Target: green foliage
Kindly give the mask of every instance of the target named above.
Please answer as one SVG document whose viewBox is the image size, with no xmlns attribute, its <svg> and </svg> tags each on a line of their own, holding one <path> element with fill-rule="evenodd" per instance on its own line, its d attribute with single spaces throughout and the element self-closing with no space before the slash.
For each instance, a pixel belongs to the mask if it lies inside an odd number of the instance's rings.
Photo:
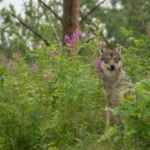
<svg viewBox="0 0 150 150">
<path fill-rule="evenodd" d="M 140 39 L 135 39 L 134 37 L 130 37 L 127 41 L 132 42 L 133 46 L 131 46 L 127 49 L 124 49 L 124 53 L 123 55 L 126 68 L 127 69 L 125 69 L 129 76 L 133 84 L 129 83 L 129 87 L 121 91 L 121 94 L 125 94 L 130 95 L 126 97 L 128 98 L 121 98 L 120 100 L 121 106 L 117 107 L 113 109 L 108 108 L 106 109 L 112 111 L 114 115 L 119 114 L 123 117 L 124 117 L 124 121 L 123 125 L 125 126 L 125 130 L 124 131 L 120 131 L 118 127 L 111 127 L 103 137 L 100 141 L 108 139 L 110 139 L 112 142 L 111 146 L 116 148 L 114 149 L 119 149 L 122 147 L 125 149 L 137 149 L 137 148 L 141 150 L 149 149 L 150 147 L 149 141 L 150 133 L 149 129 L 150 127 L 150 99 L 149 101 L 150 93 L 150 83 L 149 70 L 150 58 L 149 51 L 145 52 L 147 50 L 148 46 L 147 40 L 144 39 L 149 39 L 148 35 L 142 35 Z M 131 33 L 129 31 L 122 29 L 123 33 L 127 36 Z"/>
<path fill-rule="evenodd" d="M 1 41 L 0 46 L 1 53 L 5 55 L 7 58 L 11 58 L 12 54 L 17 51 L 19 50 L 22 55 L 24 56 L 32 49 L 37 45 L 40 43 L 41 39 L 36 35 L 19 22 L 19 21 L 12 16 L 12 14 L 14 14 L 23 22 L 43 37 L 52 44 L 56 44 L 56 41 L 53 33 L 49 25 L 48 24 L 43 12 L 41 11 L 39 6 L 35 4 L 32 0 L 28 1 L 23 3 L 23 9 L 25 14 L 23 18 L 20 14 L 18 16 L 16 13 L 13 5 L 10 5 L 10 6 L 9 10 L 5 8 L 2 8 L 1 11 L 0 15 L 2 19 L 1 21 L 0 32 Z M 56 22 L 58 21 L 53 17 L 53 14 L 49 11 L 46 12 L 53 23 L 56 33 L 57 33 L 60 38 L 61 36 L 61 27 L 60 22 Z M 54 6 L 55 9 L 54 9 L 56 13 L 59 13 L 57 6 L 52 3 L 47 4 L 50 6 Z M 56 26 L 59 28 L 55 28 Z"/>
<path fill-rule="evenodd" d="M 98 140 L 103 133 L 104 127 L 104 106 L 102 90 L 102 82 L 100 78 L 96 78 L 97 74 L 94 68 L 94 60 L 97 53 L 96 49 L 99 44 L 99 39 L 104 37 L 99 36 L 92 42 L 83 45 L 75 46 L 82 48 L 91 47 L 91 57 L 84 56 L 80 56 L 75 53 L 69 57 L 65 54 L 66 48 L 65 46 L 63 50 L 59 50 L 57 44 L 51 44 L 48 48 L 42 41 L 36 48 L 29 51 L 28 58 L 29 60 L 27 65 L 25 58 L 18 52 L 12 54 L 13 59 L 8 60 L 1 56 L 0 77 L 0 111 L 0 145 L 1 149 L 11 149 L 15 150 L 26 149 L 41 149 L 45 150 L 72 149 L 102 149 L 100 148 L 107 149 L 107 145 L 101 147 L 102 143 L 97 144 L 103 140 L 109 139 L 109 143 L 109 148 L 119 149 L 123 147 L 131 150 L 138 146 L 141 149 L 146 149 L 150 147 L 149 143 L 150 109 L 149 110 L 150 103 L 149 99 L 150 93 L 149 64 L 150 57 L 149 52 L 145 53 L 148 47 L 148 42 L 149 37 L 146 35 L 140 35 L 138 39 L 131 37 L 127 41 L 133 45 L 125 49 L 124 47 L 122 57 L 123 57 L 124 67 L 132 82 L 127 84 L 131 86 L 121 91 L 123 93 L 131 95 L 126 98 L 121 98 L 120 103 L 123 105 L 113 109 L 107 108 L 115 114 L 120 114 L 125 118 L 123 123 L 126 128 L 127 129 L 121 132 L 119 127 L 115 126 L 110 128 L 106 133 L 101 140 Z M 94 25 L 96 31 L 100 31 L 103 29 L 98 29 L 99 20 Z M 123 31 L 128 36 L 131 32 L 123 28 Z M 93 144 L 91 144 L 91 141 L 98 141 Z"/>
<path fill-rule="evenodd" d="M 103 6 L 98 7 L 86 18 L 84 22 L 80 24 L 80 31 L 81 35 L 80 42 L 84 42 L 84 36 L 87 32 L 88 26 L 93 19 L 98 19 L 104 24 L 104 28 L 107 30 L 107 34 L 105 38 L 109 41 L 109 45 L 106 43 L 107 46 L 111 46 L 112 49 L 116 47 L 116 44 L 121 43 L 121 45 L 127 44 L 121 42 L 125 39 L 121 32 L 120 27 L 122 27 L 127 30 L 136 31 L 133 33 L 135 38 L 137 38 L 139 33 L 144 33 L 143 23 L 145 26 L 147 21 L 149 21 L 148 13 L 150 8 L 150 2 L 147 0 L 136 0 L 136 4 L 133 0 L 132 1 L 128 0 L 122 0 L 118 1 L 114 0 L 110 0 L 110 7 L 101 7 Z M 1 40 L 0 47 L 0 51 L 4 54 L 9 58 L 11 57 L 14 52 L 19 50 L 24 56 L 29 50 L 34 48 L 35 45 L 38 45 L 41 39 L 29 30 L 13 17 L 12 18 L 12 13 L 16 14 L 13 5 L 11 5 L 9 11 L 5 8 L 1 9 L 1 14 L 0 12 L 1 18 L 0 34 Z M 51 44 L 57 44 L 54 36 L 43 13 L 38 5 L 31 0 L 25 1 L 22 7 L 26 16 L 17 15 L 22 21 L 33 29 L 47 40 Z M 81 0 L 80 3 L 80 16 L 81 18 L 87 14 L 100 0 L 91 0 L 93 1 L 85 0 Z M 46 9 L 46 11 L 54 28 L 61 42 L 62 36 L 62 26 L 60 22 L 51 12 L 50 10 Z M 50 0 L 52 1 L 45 3 L 50 7 L 58 14 L 60 14 L 60 18 L 62 15 L 61 9 L 63 6 L 62 1 Z M 120 3 L 121 8 L 119 9 L 115 6 Z M 85 49 L 82 54 L 87 55 Z M 87 47 L 88 52 L 91 50 Z M 108 3 L 106 1 L 104 4 Z M 140 24 L 138 23 L 143 22 Z M 148 27 L 148 22 L 147 25 Z M 90 52 L 89 55 L 90 57 Z M 138 32 L 137 31 L 138 28 Z"/>
<path fill-rule="evenodd" d="M 104 119 L 103 98 L 100 88 L 102 84 L 96 77 L 96 72 L 94 68 L 94 57 L 83 57 L 76 55 L 73 57 L 68 57 L 65 53 L 61 53 L 55 44 L 48 47 L 42 42 L 37 48 L 38 49 L 30 51 L 28 58 L 30 58 L 30 64 L 26 64 L 25 57 L 21 57 L 18 53 L 13 54 L 13 60 L 3 60 L 1 57 L 1 62 L 0 79 L 5 80 L 1 82 L 0 101 L 0 143 L 1 149 L 9 149 L 18 150 L 22 149 L 51 150 L 64 149 L 74 147 L 81 147 L 82 143 L 87 142 L 102 134 L 104 123 Z M 54 51 L 58 55 L 54 56 Z"/>
<path fill-rule="evenodd" d="M 106 134 L 101 140 L 109 139 L 113 136 L 112 142 L 113 141 L 112 147 L 118 145 L 118 150 L 120 146 L 124 147 L 126 149 L 133 149 L 137 147 L 139 147 L 140 150 L 144 150 L 150 148 L 149 140 L 150 134 L 149 128 L 150 126 L 150 103 L 149 99 L 150 95 L 150 79 L 144 79 L 134 84 L 133 88 L 129 88 L 122 91 L 123 92 L 133 94 L 125 98 L 121 98 L 120 103 L 123 105 L 114 109 L 106 108 L 111 111 L 112 111 L 114 115 L 119 114 L 125 118 L 124 121 L 125 130 L 118 134 L 119 129 L 117 130 L 116 130 L 118 127 L 111 128 L 111 130 L 108 130 Z"/>
<path fill-rule="evenodd" d="M 133 31 L 131 30 L 127 31 L 127 30 L 121 27 L 122 31 L 125 36 L 128 36 L 133 34 Z"/>
<path fill-rule="evenodd" d="M 15 14 L 15 10 L 11 4 L 10 10 L 1 9 L 2 24 L 0 28 L 0 49 L 2 54 L 11 59 L 7 59 L 1 55 L 0 76 L 0 149 L 4 150 L 9 149 L 17 150 L 30 149 L 40 150 L 77 149 L 94 149 L 91 141 L 95 141 L 100 138 L 104 128 L 104 105 L 102 92 L 101 90 L 102 84 L 101 80 L 96 78 L 96 74 L 94 68 L 94 60 L 97 53 L 96 48 L 104 42 L 98 38 L 104 38 L 100 35 L 104 28 L 98 29 L 99 23 L 104 23 L 107 30 L 107 34 L 106 39 L 111 39 L 113 36 L 116 40 L 108 42 L 112 47 L 124 40 L 124 36 L 130 36 L 125 44 L 127 48 L 123 47 L 123 67 L 131 80 L 132 86 L 120 92 L 131 94 L 126 98 L 122 98 L 120 101 L 122 105 L 114 110 L 110 109 L 114 114 L 118 113 L 125 117 L 124 124 L 127 130 L 120 132 L 118 127 L 111 127 L 105 135 L 103 139 L 110 139 L 111 145 L 115 150 L 124 147 L 129 150 L 133 150 L 136 146 L 144 150 L 150 147 L 149 143 L 150 111 L 149 92 L 150 86 L 149 72 L 150 56 L 150 39 L 147 34 L 149 28 L 148 22 L 146 22 L 146 15 L 150 7 L 150 2 L 146 0 L 137 0 L 136 4 L 132 1 L 121 0 L 122 9 L 118 10 L 115 6 L 118 1 L 114 0 L 111 1 L 113 7 L 111 9 L 99 7 L 91 13 L 80 27 L 80 33 L 87 33 L 87 26 L 93 18 L 100 18 L 101 21 L 96 20 L 96 23 L 90 27 L 94 29 L 94 33 L 97 37 L 95 42 L 91 41 L 79 46 L 81 49 L 84 48 L 83 54 L 88 56 L 82 56 L 74 55 L 72 58 L 67 56 L 65 47 L 61 52 L 57 47 L 54 36 L 40 8 L 31 0 L 24 3 L 25 18 L 18 15 L 20 19 L 45 38 L 51 44 L 48 48 L 38 37 L 13 18 L 11 14 Z M 60 23 L 48 9 L 47 13 L 59 38 L 61 39 L 62 33 L 62 28 Z M 82 18 L 91 9 L 95 6 L 98 0 L 89 1 L 83 0 L 80 5 L 82 9 L 85 6 L 81 11 Z M 59 13 L 58 7 L 63 5 L 61 2 L 52 1 L 47 4 L 57 13 Z M 134 30 L 142 20 L 146 27 L 139 28 L 138 32 Z M 15 53 L 19 51 L 23 57 L 19 56 Z M 101 148 L 101 146 L 96 146 L 96 150 Z M 52 52 L 58 53 L 55 57 Z M 82 41 L 83 34 L 79 40 Z M 9 62 L 12 66 L 6 65 Z M 39 45 L 36 50 L 35 45 Z"/>
</svg>

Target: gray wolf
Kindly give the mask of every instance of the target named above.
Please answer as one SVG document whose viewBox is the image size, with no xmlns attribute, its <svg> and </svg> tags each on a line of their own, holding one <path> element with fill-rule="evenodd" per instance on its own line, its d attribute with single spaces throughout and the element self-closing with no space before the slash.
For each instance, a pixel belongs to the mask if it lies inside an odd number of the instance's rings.
<svg viewBox="0 0 150 150">
<path fill-rule="evenodd" d="M 125 72 L 122 68 L 121 48 L 121 47 L 122 46 L 116 46 L 118 47 L 114 50 L 108 50 L 103 47 L 100 48 L 100 56 L 102 72 L 103 86 L 103 91 L 105 102 L 105 107 L 108 107 L 113 109 L 118 106 L 120 106 L 119 99 L 124 96 L 122 95 L 120 95 L 120 91 L 128 86 L 125 82 L 125 81 L 121 79 L 127 79 L 126 73 Z M 109 126 L 109 121 L 113 122 L 119 126 L 122 126 L 120 127 L 123 131 L 124 127 L 122 125 L 123 118 L 118 114 L 117 115 L 113 115 L 111 111 L 107 110 L 106 111 L 106 117 L 105 132 Z"/>
</svg>

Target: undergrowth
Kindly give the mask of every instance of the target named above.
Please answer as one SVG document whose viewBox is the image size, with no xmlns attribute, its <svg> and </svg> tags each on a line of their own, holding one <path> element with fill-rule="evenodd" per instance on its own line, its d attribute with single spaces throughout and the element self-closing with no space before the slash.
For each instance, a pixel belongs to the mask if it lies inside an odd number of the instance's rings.
<svg viewBox="0 0 150 150">
<path fill-rule="evenodd" d="M 150 147 L 149 142 L 149 138 L 150 134 L 149 130 L 150 126 L 150 102 L 149 98 L 150 90 L 149 67 L 150 52 L 148 51 L 149 47 L 149 37 L 143 35 L 137 40 L 133 38 L 129 38 L 128 42 L 132 45 L 127 48 L 122 47 L 123 49 L 123 67 L 127 73 L 131 81 L 131 87 L 121 92 L 133 93 L 127 99 L 123 98 L 121 100 L 122 106 L 115 109 L 116 110 L 111 110 L 114 114 L 119 113 L 125 117 L 124 123 L 127 129 L 121 133 L 118 131 L 118 127 L 111 127 L 106 134 L 104 138 L 109 140 L 109 144 L 99 144 L 99 140 L 104 130 L 105 115 L 103 94 L 102 93 L 102 81 L 100 75 L 95 68 L 94 64 L 94 60 L 99 60 L 96 57 L 99 44 L 99 34 L 101 30 L 94 28 L 97 36 L 95 40 L 83 45 L 77 46 L 78 49 L 91 49 L 92 55 L 88 56 L 77 55 L 76 51 L 72 51 L 71 56 L 68 56 L 65 52 L 68 48 L 64 47 L 62 50 L 58 49 L 57 45 L 50 45 L 48 48 L 43 42 L 28 53 L 28 57 L 31 60 L 27 63 L 25 60 L 26 58 L 21 56 L 20 52 L 13 53 L 13 59 L 8 60 L 3 56 L 1 56 L 0 71 L 0 149 L 5 150 L 27 150 L 31 149 L 35 150 L 82 149 L 110 149 L 105 146 L 115 147 L 115 150 L 119 149 L 123 147 L 128 150 L 131 149 L 147 149 Z M 127 37 L 130 32 L 124 29 L 123 31 Z M 96 24 L 100 24 L 98 20 Z M 72 43 L 67 45 L 72 45 Z"/>
</svg>

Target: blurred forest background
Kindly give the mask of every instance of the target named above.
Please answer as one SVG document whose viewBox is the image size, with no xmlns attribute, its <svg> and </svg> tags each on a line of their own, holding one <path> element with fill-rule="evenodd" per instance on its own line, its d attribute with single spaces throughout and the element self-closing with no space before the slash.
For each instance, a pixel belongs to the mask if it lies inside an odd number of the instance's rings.
<svg viewBox="0 0 150 150">
<path fill-rule="evenodd" d="M 19 50 L 23 56 L 29 51 L 27 50 L 34 48 L 35 45 L 38 45 L 39 41 L 45 40 L 47 45 L 59 42 L 61 46 L 62 44 L 63 38 L 66 34 L 71 36 L 76 27 L 77 28 L 80 29 L 80 44 L 90 42 L 90 39 L 93 35 L 92 29 L 88 29 L 91 21 L 100 20 L 101 22 L 99 26 L 104 28 L 104 31 L 100 34 L 105 36 L 105 41 L 101 43 L 112 49 L 116 48 L 116 44 L 126 45 L 126 41 L 125 37 L 121 34 L 120 26 L 126 29 L 135 31 L 133 36 L 137 37 L 136 30 L 139 30 L 140 33 L 145 31 L 140 28 L 145 21 L 149 19 L 150 2 L 147 0 L 109 0 L 109 6 L 105 5 L 108 0 L 105 1 L 95 0 L 90 1 L 86 0 L 78 0 L 74 1 L 68 0 L 64 0 L 64 6 L 62 0 L 51 0 L 47 2 L 40 0 L 35 3 L 31 0 L 23 2 L 22 8 L 24 15 L 17 14 L 12 2 L 10 5 L 10 8 L 2 8 L 0 11 L 1 15 L 0 30 L 0 52 L 4 54 L 10 58 L 15 51 Z M 57 37 L 57 41 L 54 33 L 49 24 L 50 22 L 53 27 Z M 72 15 L 72 24 L 69 25 L 69 16 Z M 66 21 L 63 17 L 63 9 L 64 11 L 64 17 L 66 14 Z M 85 54 L 84 48 L 81 54 Z M 103 2 L 103 6 L 101 6 L 101 2 Z M 67 28 L 65 32 L 63 28 Z M 70 11 L 73 10 L 71 15 Z M 45 13 L 43 10 L 44 7 Z M 47 19 L 46 14 L 48 17 Z"/>
</svg>

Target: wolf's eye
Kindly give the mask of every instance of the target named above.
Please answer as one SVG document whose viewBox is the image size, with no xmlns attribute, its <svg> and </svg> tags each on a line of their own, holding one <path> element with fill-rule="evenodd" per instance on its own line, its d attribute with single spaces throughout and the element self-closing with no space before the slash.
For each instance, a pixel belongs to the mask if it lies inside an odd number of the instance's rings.
<svg viewBox="0 0 150 150">
<path fill-rule="evenodd" d="M 109 59 L 110 58 L 106 58 L 105 61 L 105 63 L 108 63 Z"/>
<path fill-rule="evenodd" d="M 118 59 L 116 58 L 114 59 L 116 63 L 118 63 Z"/>
</svg>

